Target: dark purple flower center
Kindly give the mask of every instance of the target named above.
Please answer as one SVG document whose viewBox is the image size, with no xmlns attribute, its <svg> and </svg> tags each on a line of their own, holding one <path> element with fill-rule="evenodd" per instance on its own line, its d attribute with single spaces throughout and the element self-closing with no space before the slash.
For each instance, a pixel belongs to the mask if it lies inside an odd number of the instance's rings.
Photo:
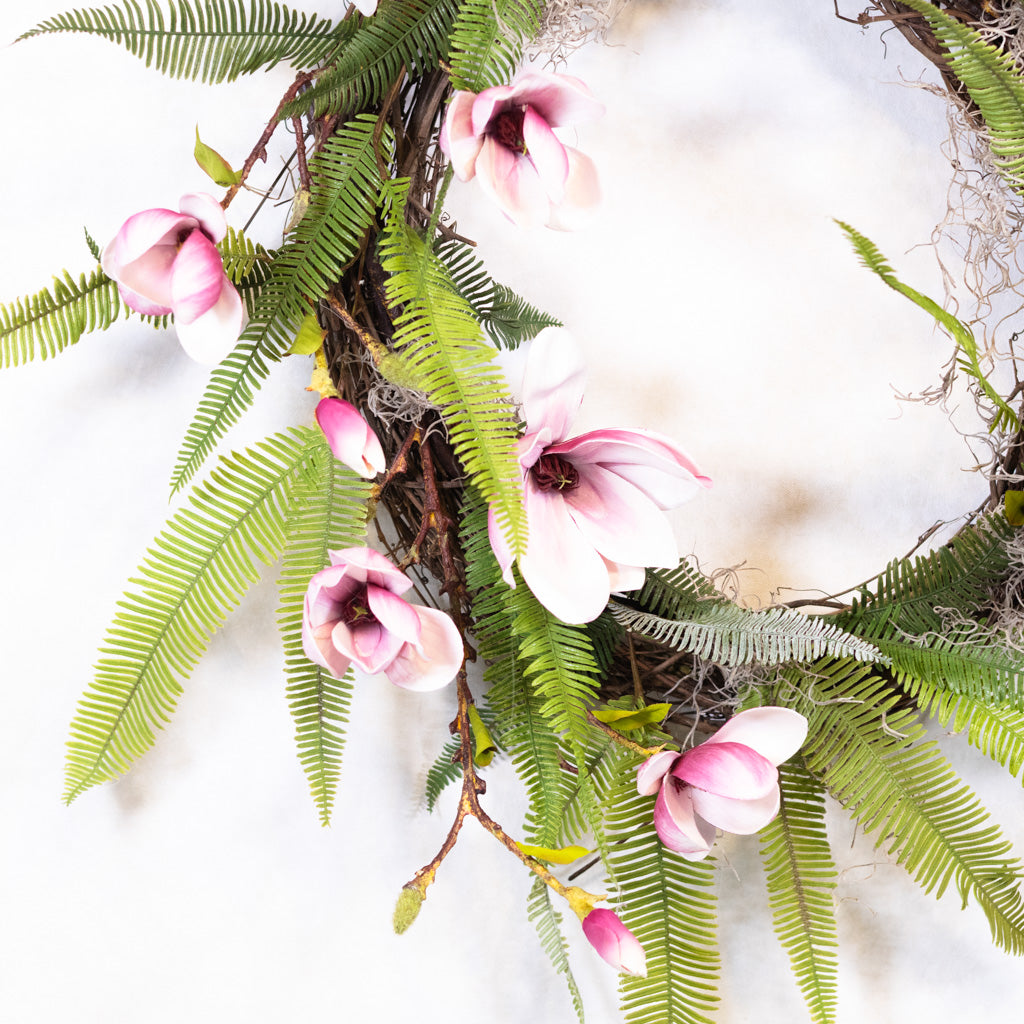
<svg viewBox="0 0 1024 1024">
<path fill-rule="evenodd" d="M 537 487 L 541 490 L 546 491 L 556 490 L 561 491 L 573 490 L 579 486 L 579 471 L 567 460 L 556 454 L 543 454 L 531 469 L 532 478 Z"/>
<path fill-rule="evenodd" d="M 490 123 L 488 133 L 501 144 L 509 149 L 525 154 L 527 150 L 523 133 L 523 128 L 525 108 L 512 108 L 501 112 Z"/>
<path fill-rule="evenodd" d="M 358 624 L 378 622 L 377 618 L 369 608 L 366 588 L 362 587 L 342 603 L 340 619 L 347 625 L 352 626 Z"/>
</svg>

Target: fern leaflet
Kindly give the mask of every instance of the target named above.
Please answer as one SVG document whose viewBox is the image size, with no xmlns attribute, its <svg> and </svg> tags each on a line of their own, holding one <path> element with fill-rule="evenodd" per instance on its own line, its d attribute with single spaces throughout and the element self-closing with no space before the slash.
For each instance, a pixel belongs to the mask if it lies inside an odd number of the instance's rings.
<svg viewBox="0 0 1024 1024">
<path fill-rule="evenodd" d="M 521 60 L 523 44 L 537 34 L 544 9 L 544 0 L 462 0 L 451 35 L 452 47 L 450 58 L 453 88 L 477 93 L 488 87 L 508 84 Z"/>
<path fill-rule="evenodd" d="M 531 888 L 527 904 L 529 920 L 534 924 L 543 947 L 557 973 L 564 976 L 580 1024 L 584 1024 L 584 1015 L 582 999 L 571 970 L 568 954 L 568 948 L 561 930 L 562 915 L 553 906 L 550 889 L 541 879 L 536 878 Z"/>
</svg>

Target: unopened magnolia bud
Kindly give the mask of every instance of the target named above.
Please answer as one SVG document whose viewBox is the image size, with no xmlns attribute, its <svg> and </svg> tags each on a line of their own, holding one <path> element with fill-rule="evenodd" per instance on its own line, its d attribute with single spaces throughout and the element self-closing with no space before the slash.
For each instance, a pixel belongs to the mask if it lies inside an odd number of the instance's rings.
<svg viewBox="0 0 1024 1024">
<path fill-rule="evenodd" d="M 396 905 L 393 917 L 393 926 L 396 934 L 403 934 L 411 925 L 417 917 L 424 900 L 424 894 L 417 888 L 408 886 L 403 888 Z"/>
</svg>

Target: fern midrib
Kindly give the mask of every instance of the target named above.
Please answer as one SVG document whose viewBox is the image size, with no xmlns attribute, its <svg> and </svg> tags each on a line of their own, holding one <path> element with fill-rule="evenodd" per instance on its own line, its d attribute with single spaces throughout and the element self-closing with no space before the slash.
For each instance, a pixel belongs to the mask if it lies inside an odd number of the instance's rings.
<svg viewBox="0 0 1024 1024">
<path fill-rule="evenodd" d="M 109 729 L 97 754 L 93 757 L 94 765 L 85 778 L 79 780 L 78 784 L 67 792 L 64 803 L 69 804 L 93 784 L 127 713 L 150 670 L 154 660 L 165 639 L 172 632 L 177 615 L 198 584 L 204 574 L 201 570 L 195 574 L 178 601 L 173 603 L 173 612 L 167 616 L 165 626 L 161 628 L 132 685 L 116 716 L 113 728 Z M 208 557 L 201 563 L 204 568 L 209 566 L 215 558 L 239 532 L 242 526 L 255 516 L 257 509 L 262 509 L 268 502 L 270 497 L 294 471 L 304 454 L 301 449 L 298 457 L 263 491 L 259 503 L 254 503 L 244 515 L 235 521 L 230 531 L 223 535 Z"/>
</svg>

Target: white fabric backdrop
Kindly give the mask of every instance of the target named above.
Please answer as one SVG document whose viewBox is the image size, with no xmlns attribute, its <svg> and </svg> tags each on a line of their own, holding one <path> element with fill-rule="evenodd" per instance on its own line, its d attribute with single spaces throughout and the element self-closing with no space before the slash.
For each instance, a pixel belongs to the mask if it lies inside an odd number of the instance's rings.
<svg viewBox="0 0 1024 1024">
<path fill-rule="evenodd" d="M 167 333 L 121 324 L 58 358 L 0 374 L 0 471 L 7 493 L 0 509 L 2 688 L 0 795 L 8 834 L 0 849 L 0 1018 L 101 1024 L 236 1021 L 265 1024 L 301 1019 L 569 1021 L 573 1012 L 524 918 L 528 881 L 497 845 L 468 824 L 412 931 L 397 939 L 389 923 L 398 889 L 434 852 L 450 823 L 451 801 L 431 817 L 422 812 L 422 773 L 447 734 L 453 694 L 408 695 L 374 679 L 360 685 L 333 828 L 320 829 L 294 755 L 275 633 L 273 583 L 257 588 L 216 638 L 156 747 L 129 776 L 64 808 L 59 801 L 65 732 L 119 593 L 168 513 L 166 481 L 205 377 Z M 578 141 L 600 164 L 607 202 L 600 224 L 580 235 L 518 234 L 468 186 L 454 185 L 450 203 L 497 277 L 566 320 L 592 355 L 592 379 L 580 424 L 654 427 L 683 440 L 717 485 L 677 515 L 680 542 L 709 568 L 746 562 L 743 589 L 756 598 L 780 586 L 838 589 L 856 583 L 911 547 L 923 528 L 977 505 L 985 489 L 942 411 L 898 404 L 892 394 L 929 386 L 950 349 L 924 316 L 860 268 L 831 218 L 847 219 L 875 240 L 907 281 L 938 295 L 938 270 L 921 243 L 945 209 L 944 111 L 939 100 L 892 83 L 919 75 L 919 60 L 890 33 L 887 44 L 835 20 L 828 2 L 713 1 L 636 7 L 615 46 L 584 49 L 568 69 L 590 81 L 609 109 Z M 0 175 L 4 203 L 0 301 L 35 291 L 62 269 L 88 269 L 83 225 L 103 244 L 128 214 L 206 186 L 191 158 L 194 128 L 238 166 L 290 80 L 281 68 L 227 87 L 165 81 L 119 48 L 95 39 L 60 35 L 0 50 L 0 98 L 9 136 Z M 839 913 L 843 952 L 840 1021 L 983 1021 L 1002 1011 L 1024 979 L 1021 965 L 990 948 L 981 912 L 923 896 L 839 815 L 833 832 L 844 872 Z M 803 1020 L 801 1004 L 769 927 L 753 840 L 724 842 L 731 869 L 723 871 L 724 1023 Z M 236 448 L 312 415 L 303 360 L 282 365 L 229 441 Z M 581 943 L 575 961 L 593 1022 L 616 1021 L 615 976 Z M 951 744 L 1002 821 L 1020 822 L 1021 788 Z M 49 0 L 26 0 L 0 11 L 0 38 L 7 40 L 63 8 Z M 510 771 L 489 772 L 489 808 L 512 829 L 523 813 Z M 284 209 L 263 219 L 265 241 L 279 239 Z"/>
</svg>

